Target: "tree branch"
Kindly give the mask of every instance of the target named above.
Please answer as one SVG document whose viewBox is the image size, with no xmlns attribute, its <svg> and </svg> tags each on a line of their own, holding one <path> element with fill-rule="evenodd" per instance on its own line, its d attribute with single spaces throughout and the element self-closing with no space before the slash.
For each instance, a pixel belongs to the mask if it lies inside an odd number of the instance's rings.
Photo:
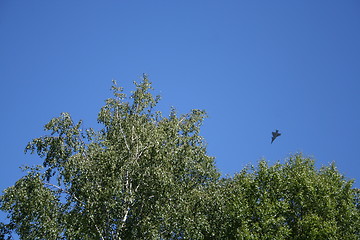
<svg viewBox="0 0 360 240">
<path fill-rule="evenodd" d="M 73 194 L 72 194 L 68 191 L 67 190 L 60 187 L 56 185 L 49 183 L 44 183 L 44 184 L 55 188 L 63 192 L 64 193 L 68 194 L 73 197 L 76 201 L 84 207 L 86 206 Z M 90 217 L 93 222 L 94 225 L 102 240 L 105 240 L 98 226 L 96 225 L 95 220 L 91 214 L 90 213 Z"/>
</svg>

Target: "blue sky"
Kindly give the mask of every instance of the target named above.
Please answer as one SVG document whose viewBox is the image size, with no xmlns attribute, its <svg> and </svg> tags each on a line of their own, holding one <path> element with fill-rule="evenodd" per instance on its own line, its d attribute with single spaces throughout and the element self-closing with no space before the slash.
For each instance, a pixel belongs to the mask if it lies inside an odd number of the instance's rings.
<svg viewBox="0 0 360 240">
<path fill-rule="evenodd" d="M 158 108 L 166 113 L 171 106 L 177 107 L 179 113 L 186 113 L 194 108 L 205 109 L 209 115 L 201 131 L 208 143 L 208 153 L 216 158 L 216 165 L 223 174 L 234 174 L 248 164 L 256 164 L 262 157 L 273 163 L 278 160 L 282 161 L 293 153 L 302 152 L 306 155 L 315 157 L 318 167 L 335 161 L 339 171 L 350 179 L 357 179 L 355 186 L 360 187 L 360 139 L 360 4 L 359 0 L 337 1 L 328 0 L 310 1 L 215 1 L 211 0 L 187 1 L 142 0 L 128 1 L 39 1 L 1 0 L 0 5 L 0 104 L 1 108 L 0 127 L 1 134 L 0 191 L 13 184 L 23 175 L 18 167 L 25 164 L 41 164 L 36 156 L 24 155 L 24 148 L 31 139 L 44 135 L 43 125 L 62 112 L 69 112 L 75 120 L 83 119 L 85 127 L 98 127 L 96 117 L 106 98 L 111 97 L 111 79 L 115 80 L 128 91 L 133 90 L 133 81 L 140 79 L 143 73 L 147 73 L 155 88 L 155 94 L 161 94 L 163 98 Z M 282 135 L 271 145 L 271 132 L 278 128 Z"/>
</svg>

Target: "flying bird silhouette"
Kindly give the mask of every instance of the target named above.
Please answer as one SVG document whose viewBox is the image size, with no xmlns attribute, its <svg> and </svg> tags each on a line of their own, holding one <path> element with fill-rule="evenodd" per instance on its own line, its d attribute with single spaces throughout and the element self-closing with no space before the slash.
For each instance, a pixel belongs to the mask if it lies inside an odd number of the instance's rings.
<svg viewBox="0 0 360 240">
<path fill-rule="evenodd" d="M 275 132 L 272 132 L 272 138 L 271 145 L 275 139 L 282 134 L 278 132 L 280 131 L 276 130 Z"/>
</svg>

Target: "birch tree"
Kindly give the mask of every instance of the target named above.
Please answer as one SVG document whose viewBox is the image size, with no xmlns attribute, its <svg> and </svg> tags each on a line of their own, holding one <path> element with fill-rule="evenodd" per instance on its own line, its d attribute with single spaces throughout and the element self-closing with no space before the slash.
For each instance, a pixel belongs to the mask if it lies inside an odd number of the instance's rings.
<svg viewBox="0 0 360 240">
<path fill-rule="evenodd" d="M 15 230 L 22 239 L 173 239 L 186 235 L 192 223 L 188 206 L 189 197 L 194 191 L 198 191 L 217 179 L 219 175 L 214 166 L 214 159 L 207 155 L 204 139 L 200 135 L 200 127 L 206 115 L 203 110 L 193 110 L 189 113 L 179 116 L 173 108 L 165 118 L 160 111 L 154 111 L 160 96 L 153 96 L 151 84 L 145 75 L 140 83 L 135 83 L 135 90 L 128 96 L 114 83 L 112 88 L 114 97 L 107 100 L 105 106 L 101 108 L 97 121 L 103 126 L 101 130 L 82 129 L 82 121 L 75 123 L 67 112 L 45 124 L 45 129 L 49 134 L 31 141 L 25 150 L 37 154 L 42 160 L 42 166 L 26 167 L 27 174 L 6 190 L 1 199 L 1 209 L 8 212 L 10 221 L 6 228 Z"/>
</svg>

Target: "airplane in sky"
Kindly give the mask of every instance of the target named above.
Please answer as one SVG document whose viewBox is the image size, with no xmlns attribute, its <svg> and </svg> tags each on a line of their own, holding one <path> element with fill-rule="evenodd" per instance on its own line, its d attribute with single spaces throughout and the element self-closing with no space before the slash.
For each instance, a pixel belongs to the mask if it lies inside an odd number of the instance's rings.
<svg viewBox="0 0 360 240">
<path fill-rule="evenodd" d="M 278 132 L 280 131 L 278 130 L 274 131 L 276 132 L 272 132 L 272 138 L 271 145 L 275 139 L 282 134 Z"/>
</svg>

